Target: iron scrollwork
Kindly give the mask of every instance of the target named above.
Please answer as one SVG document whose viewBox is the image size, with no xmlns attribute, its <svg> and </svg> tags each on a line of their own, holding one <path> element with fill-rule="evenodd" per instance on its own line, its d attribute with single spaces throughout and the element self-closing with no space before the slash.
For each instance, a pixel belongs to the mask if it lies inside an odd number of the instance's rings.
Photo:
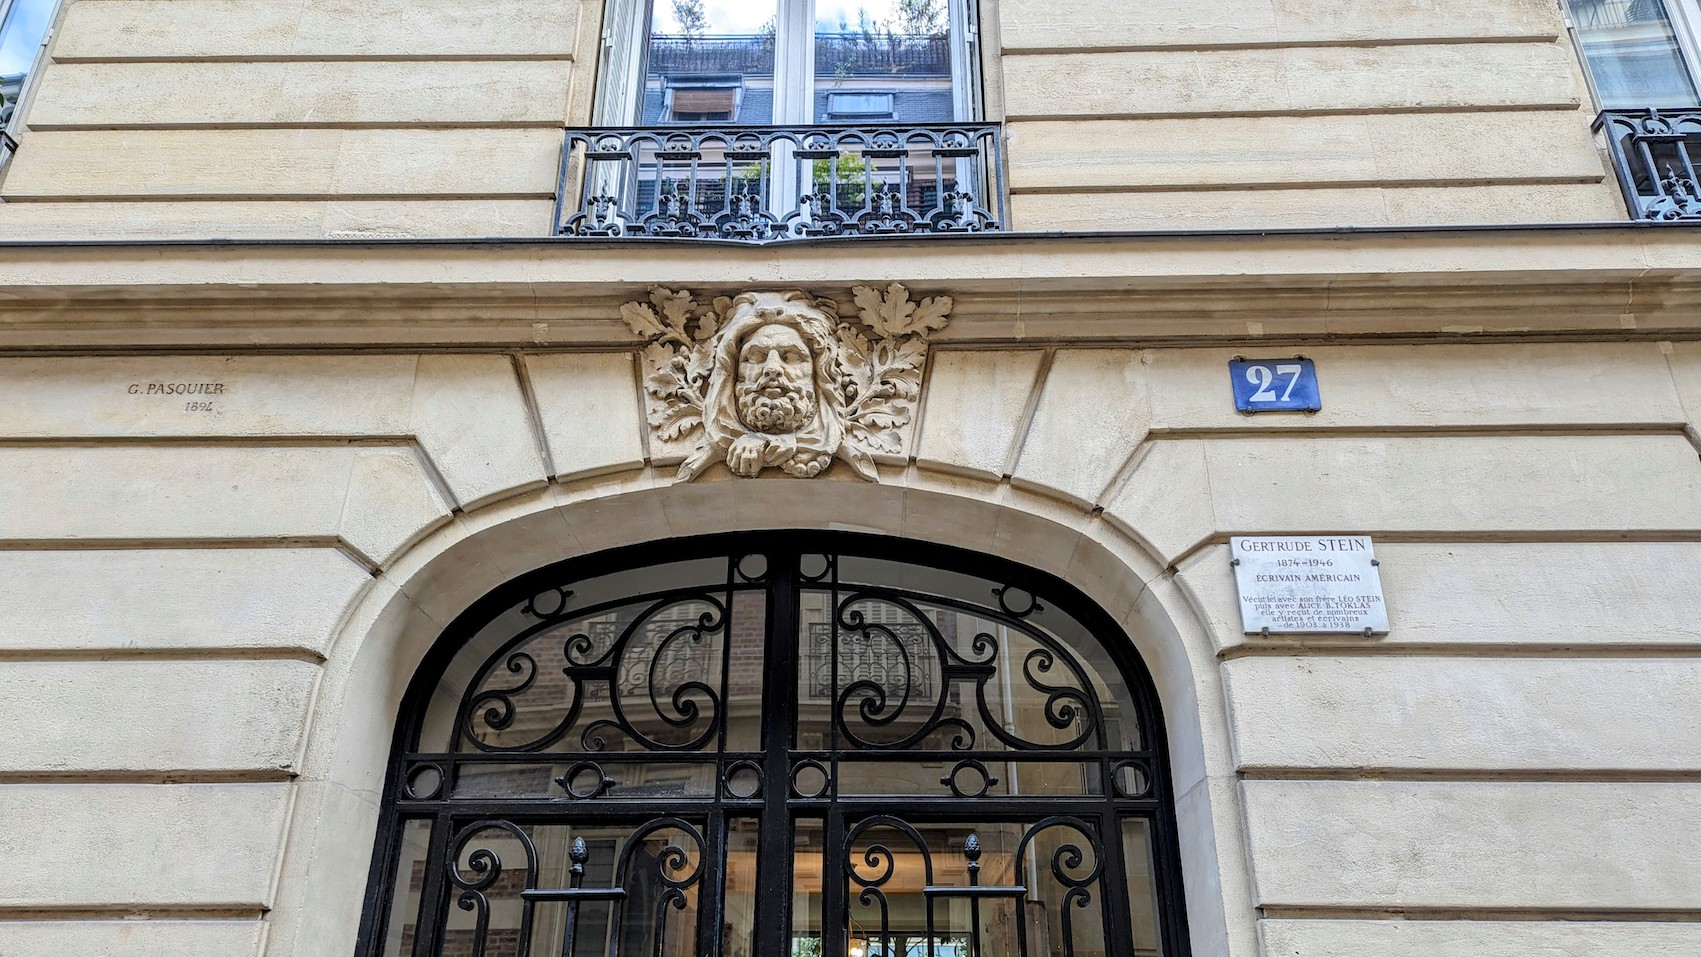
<svg viewBox="0 0 1701 957">
<path fill-rule="evenodd" d="M 492 897 L 518 899 L 520 910 L 517 931 L 510 945 L 516 957 L 528 957 L 532 954 L 538 903 L 565 903 L 565 918 L 552 927 L 563 943 L 544 952 L 573 955 L 584 903 L 605 902 L 611 906 L 614 926 L 621 926 L 630 908 L 644 906 L 655 952 L 661 953 L 669 933 L 669 915 L 690 909 L 693 889 L 701 882 L 707 845 L 702 832 L 694 824 L 671 816 L 650 821 L 625 836 L 610 887 L 584 887 L 586 868 L 592 854 L 583 836 L 575 836 L 568 847 L 568 887 L 539 887 L 539 852 L 532 834 L 515 822 L 498 819 L 479 820 L 461 829 L 452 841 L 447 867 L 449 881 L 456 890 L 456 906 L 475 915 L 468 951 L 472 957 L 483 957 L 491 940 Z M 491 844 L 515 843 L 524 859 L 524 869 L 506 868 L 500 851 Z M 651 853 L 652 835 L 677 834 Z M 502 887 L 508 874 L 513 874 L 515 887 Z M 640 885 L 647 893 L 633 893 Z"/>
<path fill-rule="evenodd" d="M 1002 229 L 1001 128 L 988 124 L 939 125 L 595 128 L 567 130 L 558 200 L 559 235 L 586 238 L 643 237 L 726 240 L 758 243 L 814 237 L 986 232 Z M 580 160 L 586 173 L 578 209 L 566 210 L 567 170 L 577 167 Z M 788 189 L 795 199 L 780 199 Z"/>
<path fill-rule="evenodd" d="M 1068 734 L 1058 740 L 1037 740 L 1007 726 L 1008 722 L 994 714 L 989 688 L 1001 675 L 1001 637 L 981 630 L 969 638 L 967 654 L 949 641 L 934 618 L 915 603 L 924 596 L 894 590 L 863 587 L 849 591 L 835 602 L 837 696 L 834 711 L 838 732 L 851 747 L 867 749 L 901 749 L 914 747 L 941 733 L 950 734 L 950 750 L 975 750 L 982 730 L 1003 746 L 1015 750 L 1072 750 L 1096 741 L 1098 747 L 1105 747 L 1103 711 L 1084 668 L 1054 637 L 1014 616 L 1000 622 L 1001 629 L 1035 645 L 1022 656 L 1019 675 L 1028 690 L 1045 696 L 1041 712 L 1048 727 Z M 855 664 L 860 653 L 847 654 L 846 650 L 877 643 L 888 655 L 885 672 L 858 671 Z M 966 720 L 955 693 L 967 687 L 977 722 Z M 877 609 L 896 610 L 906 620 L 900 623 L 879 623 L 870 616 Z M 899 629 L 910 635 L 918 628 L 927 641 L 908 643 Z M 911 729 L 877 737 L 882 728 L 902 729 L 905 718 Z M 959 605 L 960 610 L 985 617 L 987 611 Z M 927 601 L 949 607 L 958 604 L 931 597 Z M 935 673 L 939 676 L 937 687 L 925 680 Z"/>
<path fill-rule="evenodd" d="M 979 833 L 971 830 L 961 845 L 967 883 L 947 884 L 937 881 L 931 841 L 917 826 L 895 815 L 879 815 L 865 819 L 849 830 L 841 850 L 844 877 L 851 891 L 846 900 L 877 910 L 882 953 L 915 953 L 913 940 L 906 936 L 896 948 L 892 919 L 893 878 L 899 873 L 899 855 L 888 840 L 875 839 L 883 832 L 895 832 L 908 846 L 901 852 L 916 859 L 924 882 L 919 889 L 924 909 L 925 955 L 934 957 L 943 939 L 957 936 L 942 933 L 935 909 L 939 901 L 967 901 L 969 908 L 969 931 L 951 951 L 977 957 L 983 953 L 981 910 L 984 903 L 1000 900 L 1014 902 L 1017 929 L 1027 927 L 1025 912 L 1032 902 L 1045 896 L 1026 883 L 982 884 L 983 848 Z M 1075 955 L 1078 933 L 1073 912 L 1089 908 L 1105 873 L 1104 845 L 1095 827 L 1083 819 L 1055 814 L 1025 827 L 1011 857 L 1010 872 L 1015 875 L 1042 873 L 1038 866 L 1030 868 L 1029 858 L 1039 853 L 1037 838 L 1050 832 L 1055 842 L 1045 859 L 1043 874 L 1061 892 L 1057 900 L 1062 938 L 1060 952 L 1065 957 Z M 1028 953 L 1028 942 L 1018 930 L 1018 947 L 1023 956 Z M 867 836 L 870 842 L 858 852 L 858 842 Z"/>
<path fill-rule="evenodd" d="M 1649 109 L 1632 111 L 1604 111 L 1595 121 L 1594 128 L 1603 133 L 1631 215 L 1637 219 L 1657 221 L 1684 221 L 1701 219 L 1701 191 L 1691 150 L 1701 142 L 1701 111 L 1669 111 Z"/>
<path fill-rule="evenodd" d="M 456 907 L 474 914 L 473 940 L 470 957 L 483 957 L 488 937 L 491 908 L 489 893 L 504 875 L 504 863 L 498 851 L 488 847 L 476 847 L 467 854 L 467 849 L 479 835 L 494 831 L 519 845 L 525 861 L 521 887 L 534 887 L 537 879 L 537 852 L 530 835 L 516 824 L 503 820 L 481 820 L 466 826 L 452 841 L 448 863 L 448 877 L 457 890 Z M 531 939 L 532 910 L 528 907 L 523 910 L 518 935 L 522 941 Z"/>
<path fill-rule="evenodd" d="M 491 741 L 486 738 L 514 728 L 524 698 L 538 686 L 541 669 L 529 640 L 566 621 L 563 597 L 554 615 L 539 612 L 539 599 L 527 603 L 523 612 L 541 620 L 508 643 L 506 651 L 487 662 L 469 685 L 457 717 L 457 742 L 486 753 L 543 751 L 556 745 L 578 725 L 592 703 L 606 706 L 607 716 L 593 718 L 579 732 L 580 749 L 597 753 L 609 749 L 612 733 L 651 751 L 697 751 L 714 738 L 725 716 L 721 692 L 700 674 L 719 674 L 718 663 L 700 649 L 726 634 L 727 612 L 724 598 L 704 591 L 658 599 L 622 626 L 596 621 L 562 639 L 563 672 L 571 687 L 551 688 L 552 698 L 539 689 L 540 711 L 564 711 L 558 721 L 542 732 L 517 742 Z M 685 734 L 667 741 L 641 728 L 628 713 L 626 698 L 642 693 L 652 718 Z M 520 677 L 516 684 L 491 687 L 488 682 L 499 669 Z M 670 625 L 667 612 L 685 612 L 685 621 Z M 667 629 L 658 642 L 644 641 L 660 628 Z"/>
</svg>

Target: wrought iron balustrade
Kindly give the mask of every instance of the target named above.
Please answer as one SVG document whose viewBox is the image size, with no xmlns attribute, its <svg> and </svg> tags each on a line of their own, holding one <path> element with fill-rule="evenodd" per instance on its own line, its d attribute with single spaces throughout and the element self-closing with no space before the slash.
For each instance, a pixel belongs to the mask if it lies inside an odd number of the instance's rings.
<svg viewBox="0 0 1701 957">
<path fill-rule="evenodd" d="M 700 238 L 760 242 L 830 236 L 960 233 L 1001 230 L 1004 220 L 1001 130 L 990 124 L 777 126 L 759 127 L 694 126 L 570 129 L 566 133 L 556 220 L 559 236 L 598 238 L 645 237 Z"/>
<path fill-rule="evenodd" d="M 1604 133 L 1612 160 L 1631 215 L 1637 219 L 1661 221 L 1701 220 L 1701 201 L 1693 157 L 1701 142 L 1701 110 L 1664 111 L 1649 109 L 1633 111 L 1605 111 L 1595 120 L 1594 130 Z"/>
</svg>

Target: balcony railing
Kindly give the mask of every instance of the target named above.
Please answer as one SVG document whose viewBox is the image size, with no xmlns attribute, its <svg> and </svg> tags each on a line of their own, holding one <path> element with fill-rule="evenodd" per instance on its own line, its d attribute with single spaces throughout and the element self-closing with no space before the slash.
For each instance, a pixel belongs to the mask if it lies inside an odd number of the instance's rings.
<svg viewBox="0 0 1701 957">
<path fill-rule="evenodd" d="M 557 230 L 561 236 L 605 238 L 634 237 L 704 238 L 758 242 L 819 237 L 999 231 L 1004 223 L 1001 136 L 997 125 L 957 124 L 918 126 L 677 127 L 568 129 L 558 193 Z"/>
<path fill-rule="evenodd" d="M 1701 220 L 1701 197 L 1692 155 L 1701 144 L 1701 110 L 1667 111 L 1651 109 L 1634 111 L 1606 111 L 1597 118 L 1593 129 L 1603 133 L 1632 218 L 1660 221 Z"/>
</svg>

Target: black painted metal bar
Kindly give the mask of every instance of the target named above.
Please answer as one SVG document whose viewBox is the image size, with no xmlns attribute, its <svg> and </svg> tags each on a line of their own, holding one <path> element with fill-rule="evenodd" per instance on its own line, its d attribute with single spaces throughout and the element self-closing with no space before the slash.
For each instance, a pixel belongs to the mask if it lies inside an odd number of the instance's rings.
<svg viewBox="0 0 1701 957">
<path fill-rule="evenodd" d="M 993 124 L 724 126 L 718 125 L 581 128 L 566 129 L 557 199 L 556 232 L 561 237 L 717 239 L 759 243 L 819 237 L 991 232 L 1003 229 L 1005 188 L 1001 128 Z M 798 184 L 796 208 L 775 208 L 773 179 L 790 177 Z M 583 187 L 576 205 L 569 205 L 569 169 L 582 169 Z M 782 169 L 774 148 L 789 143 L 778 155 L 788 157 Z M 689 163 L 676 170 L 669 163 Z"/>
<path fill-rule="evenodd" d="M 796 716 L 798 605 L 797 554 L 771 551 L 767 556 L 769 581 L 766 622 L 769 634 L 783 637 L 768 642 L 763 687 L 764 739 L 763 794 L 767 802 L 759 825 L 757 882 L 759 903 L 752 952 L 758 954 L 789 954 L 792 890 L 792 820 L 786 803 L 792 789 L 790 764 L 787 758 Z"/>
</svg>

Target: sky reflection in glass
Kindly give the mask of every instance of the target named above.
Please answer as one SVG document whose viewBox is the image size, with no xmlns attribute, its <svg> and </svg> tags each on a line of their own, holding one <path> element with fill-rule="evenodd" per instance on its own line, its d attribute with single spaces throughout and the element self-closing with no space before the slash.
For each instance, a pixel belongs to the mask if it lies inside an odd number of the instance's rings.
<svg viewBox="0 0 1701 957">
<path fill-rule="evenodd" d="M 27 72 L 33 64 L 43 37 L 47 29 L 56 0 L 16 0 L 7 16 L 5 24 L 0 24 L 0 76 L 11 76 Z"/>
</svg>

